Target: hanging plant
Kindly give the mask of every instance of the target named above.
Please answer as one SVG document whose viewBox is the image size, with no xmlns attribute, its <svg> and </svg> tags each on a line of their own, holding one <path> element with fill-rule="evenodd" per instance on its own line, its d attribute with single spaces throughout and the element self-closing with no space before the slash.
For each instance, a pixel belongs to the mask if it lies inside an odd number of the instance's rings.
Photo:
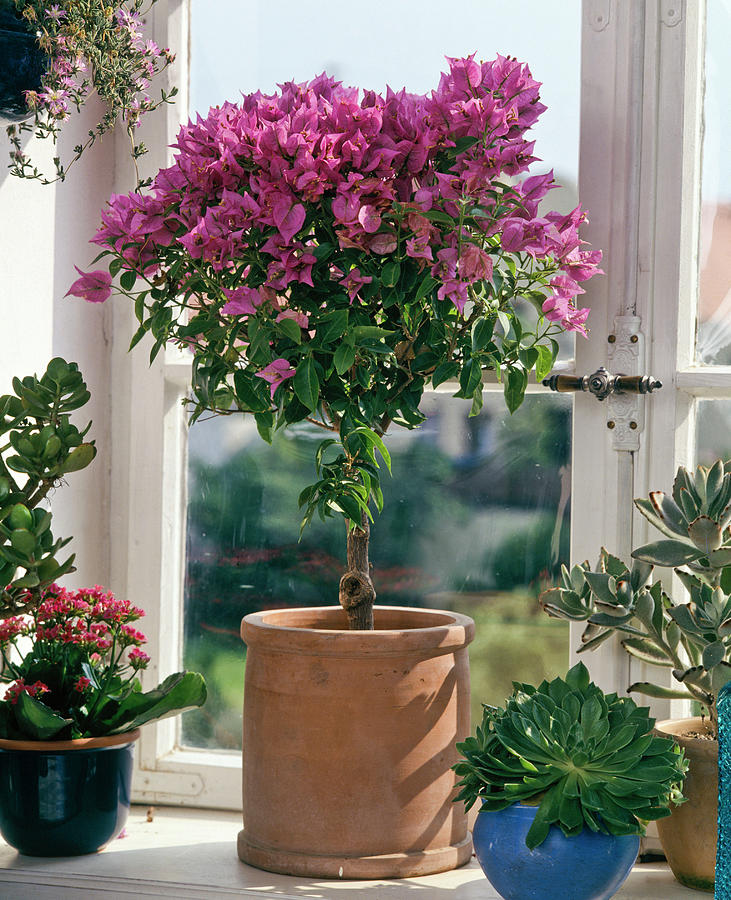
<svg viewBox="0 0 731 900">
<path fill-rule="evenodd" d="M 11 146 L 11 173 L 19 177 L 39 180 L 45 184 L 64 179 L 69 169 L 94 142 L 121 121 L 129 137 L 131 155 L 137 171 L 137 159 L 146 152 L 145 144 L 136 140 L 135 132 L 143 115 L 170 101 L 178 90 L 161 91 L 159 100 L 149 94 L 150 82 L 173 62 L 174 56 L 151 40 L 145 40 L 142 29 L 142 0 L 128 0 L 108 5 L 98 0 L 75 0 L 64 7 L 58 4 L 47 5 L 45 0 L 0 0 L 0 28 L 11 33 L 14 44 L 25 46 L 27 62 L 23 68 L 3 75 L 4 84 L 0 89 L 0 113 L 12 123 L 6 127 Z M 23 135 L 29 132 L 56 145 L 62 126 L 94 93 L 103 101 L 105 108 L 102 118 L 88 133 L 86 140 L 74 147 L 71 160 L 65 163 L 58 155 L 54 157 L 55 174 L 49 177 L 37 168 L 23 147 Z M 151 0 L 147 12 L 157 0 Z M 137 176 L 138 187 L 144 184 Z"/>
</svg>

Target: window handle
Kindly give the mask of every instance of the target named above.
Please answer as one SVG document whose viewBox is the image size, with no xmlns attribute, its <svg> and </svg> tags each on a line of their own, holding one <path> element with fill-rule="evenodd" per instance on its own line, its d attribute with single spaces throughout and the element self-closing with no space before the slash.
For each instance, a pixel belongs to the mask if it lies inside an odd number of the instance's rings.
<svg viewBox="0 0 731 900">
<path fill-rule="evenodd" d="M 600 402 L 612 394 L 648 394 L 662 387 L 662 383 L 650 375 L 613 375 L 603 366 L 591 375 L 577 376 L 562 374 L 555 374 L 543 379 L 542 384 L 554 392 L 571 392 L 578 391 L 591 392 Z"/>
</svg>

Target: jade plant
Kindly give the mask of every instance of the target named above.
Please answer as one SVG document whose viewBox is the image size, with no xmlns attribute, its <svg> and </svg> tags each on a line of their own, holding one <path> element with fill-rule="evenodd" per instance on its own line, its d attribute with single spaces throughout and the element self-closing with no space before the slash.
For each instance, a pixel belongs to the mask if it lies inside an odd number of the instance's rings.
<svg viewBox="0 0 731 900">
<path fill-rule="evenodd" d="M 73 570 L 74 555 L 60 561 L 59 552 L 72 538 L 54 538 L 51 528 L 53 514 L 43 505 L 51 491 L 63 482 L 69 474 L 85 468 L 97 454 L 94 442 L 86 438 L 91 422 L 81 430 L 71 421 L 71 414 L 85 405 L 90 395 L 77 365 L 56 357 L 50 361 L 44 374 L 39 378 L 35 375 L 12 379 L 12 393 L 0 396 L 0 618 L 30 610 L 39 602 L 42 589 Z"/>
<path fill-rule="evenodd" d="M 558 351 L 557 335 L 568 330 L 584 334 L 588 309 L 576 306 L 582 283 L 597 273 L 601 252 L 585 249 L 578 233 L 585 214 L 579 206 L 568 214 L 539 210 L 539 203 L 555 185 L 552 173 L 522 177 L 535 159 L 526 133 L 545 109 L 527 66 L 507 57 L 479 64 L 474 58 L 452 59 L 435 92 L 425 96 L 388 90 L 384 96 L 347 87 L 323 74 L 307 84 L 285 83 L 277 95 L 246 95 L 240 105 L 226 103 L 180 130 L 174 163 L 155 177 L 149 193 L 113 196 L 95 239 L 108 266 L 79 277 L 69 292 L 97 303 L 117 291 L 133 306 L 140 326 L 131 344 L 149 337 L 152 358 L 169 342 L 191 352 L 192 419 L 204 414 L 250 413 L 266 442 L 275 430 L 307 422 L 323 436 L 314 456 L 315 478 L 300 494 L 303 527 L 315 516 L 342 516 L 347 526 L 347 569 L 340 582 L 340 599 L 352 628 L 373 629 L 374 591 L 368 557 L 369 522 L 383 504 L 379 465 L 391 466 L 383 435 L 394 425 L 413 429 L 426 419 L 420 408 L 424 392 L 453 379 L 457 396 L 470 402 L 472 416 L 481 412 L 486 372 L 495 371 L 511 413 L 519 407 L 532 372 L 540 379 L 550 370 Z"/>
<path fill-rule="evenodd" d="M 176 714 L 203 704 L 206 698 L 206 685 L 200 673 L 180 672 L 170 675 L 154 689 L 143 691 L 137 673 L 147 667 L 151 659 L 141 648 L 146 639 L 134 625 L 144 614 L 143 610 L 99 587 L 74 591 L 52 585 L 40 593 L 40 603 L 30 615 L 14 616 L 0 622 L 0 682 L 9 685 L 0 704 L 0 738 L 30 740 L 61 740 L 111 735 L 130 731 L 148 722 Z"/>
<path fill-rule="evenodd" d="M 475 735 L 456 745 L 463 758 L 453 767 L 461 778 L 457 800 L 464 802 L 467 809 L 481 800 L 481 814 L 502 810 L 517 803 L 539 807 L 526 837 L 526 845 L 532 850 L 545 840 L 552 826 L 559 827 L 566 836 L 578 835 L 583 829 L 616 835 L 644 834 L 645 822 L 670 815 L 670 805 L 682 802 L 681 786 L 688 766 L 683 753 L 673 741 L 652 735 L 654 723 L 647 708 L 638 707 L 631 698 L 605 694 L 591 681 L 585 665 L 578 663 L 562 678 L 542 682 L 538 687 L 517 682 L 504 707 L 485 706 L 482 721 Z"/>
<path fill-rule="evenodd" d="M 539 600 L 548 615 L 586 623 L 578 652 L 593 649 L 619 632 L 624 650 L 645 663 L 670 669 L 677 684 L 673 687 L 649 682 L 633 683 L 628 689 L 652 697 L 696 700 L 710 720 L 712 735 L 717 735 L 717 698 L 720 688 L 731 680 L 731 470 L 731 464 L 718 460 L 710 468 L 699 466 L 694 473 L 679 467 L 670 496 L 660 491 L 651 492 L 648 499 L 635 499 L 636 508 L 665 537 L 633 550 L 631 567 L 603 549 L 594 572 L 587 562 L 563 569 L 561 585 L 544 592 Z M 673 568 L 684 591 L 682 599 L 671 599 L 660 581 L 651 582 L 654 566 Z"/>
</svg>

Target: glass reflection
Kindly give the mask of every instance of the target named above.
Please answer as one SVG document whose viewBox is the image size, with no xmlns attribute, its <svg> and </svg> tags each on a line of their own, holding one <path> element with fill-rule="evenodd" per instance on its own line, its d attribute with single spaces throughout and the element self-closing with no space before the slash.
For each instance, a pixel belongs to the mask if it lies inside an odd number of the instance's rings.
<svg viewBox="0 0 731 900">
<path fill-rule="evenodd" d="M 388 441 L 393 460 L 393 478 L 383 473 L 384 510 L 372 526 L 371 557 L 378 603 L 456 609 L 474 617 L 479 627 L 472 649 L 473 717 L 481 715 L 481 702 L 503 702 L 514 680 L 537 681 L 565 670 L 569 637 L 565 624 L 542 615 L 535 600 L 542 585 L 552 580 L 569 554 L 570 429 L 571 399 L 566 397 L 529 395 L 517 416 L 509 417 L 500 395 L 488 394 L 481 416 L 468 418 L 470 404 L 444 393 L 426 397 L 427 423 L 416 431 L 395 430 Z M 235 416 L 199 422 L 191 428 L 189 446 L 189 485 L 184 664 L 206 674 L 211 698 L 204 709 L 183 716 L 183 740 L 187 745 L 232 748 L 240 747 L 243 659 L 245 651 L 238 635 L 241 616 L 254 610 L 286 606 L 336 604 L 345 555 L 344 525 L 338 519 L 312 523 L 299 542 L 298 492 L 313 478 L 313 450 L 322 434 L 306 427 L 278 435 L 272 447 L 263 444 L 249 419 Z"/>
<path fill-rule="evenodd" d="M 703 140 L 698 328 L 696 353 L 698 361 L 710 365 L 731 365 L 731 208 L 731 168 L 728 164 L 728 148 L 731 143 L 731 119 L 728 114 L 731 101 L 731 65 L 727 49 L 731 40 L 731 6 L 727 0 L 708 0 L 707 10 L 705 69 L 704 132 Z"/>
</svg>

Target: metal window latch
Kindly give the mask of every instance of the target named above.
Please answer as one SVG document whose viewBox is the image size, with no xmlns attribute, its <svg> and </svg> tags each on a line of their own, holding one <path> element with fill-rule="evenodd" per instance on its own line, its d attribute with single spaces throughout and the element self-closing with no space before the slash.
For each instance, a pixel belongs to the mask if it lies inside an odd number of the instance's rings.
<svg viewBox="0 0 731 900">
<path fill-rule="evenodd" d="M 603 366 L 591 375 L 577 376 L 561 374 L 551 375 L 541 383 L 555 392 L 583 391 L 591 393 L 600 401 L 607 399 L 607 428 L 612 431 L 612 445 L 615 450 L 639 450 L 639 434 L 644 426 L 644 405 L 640 400 L 641 395 L 649 394 L 662 387 L 662 383 L 651 375 L 640 374 L 644 366 L 644 337 L 640 330 L 641 320 L 636 316 L 621 316 L 615 318 L 614 332 L 608 338 L 608 364 L 621 374 L 612 374 Z"/>
<path fill-rule="evenodd" d="M 591 375 L 577 376 L 558 374 L 550 376 L 543 380 L 542 384 L 553 391 L 562 392 L 582 391 L 592 393 L 601 402 L 611 394 L 631 393 L 636 394 L 646 394 L 662 387 L 662 383 L 651 376 L 629 375 L 613 375 L 603 366 Z"/>
</svg>

